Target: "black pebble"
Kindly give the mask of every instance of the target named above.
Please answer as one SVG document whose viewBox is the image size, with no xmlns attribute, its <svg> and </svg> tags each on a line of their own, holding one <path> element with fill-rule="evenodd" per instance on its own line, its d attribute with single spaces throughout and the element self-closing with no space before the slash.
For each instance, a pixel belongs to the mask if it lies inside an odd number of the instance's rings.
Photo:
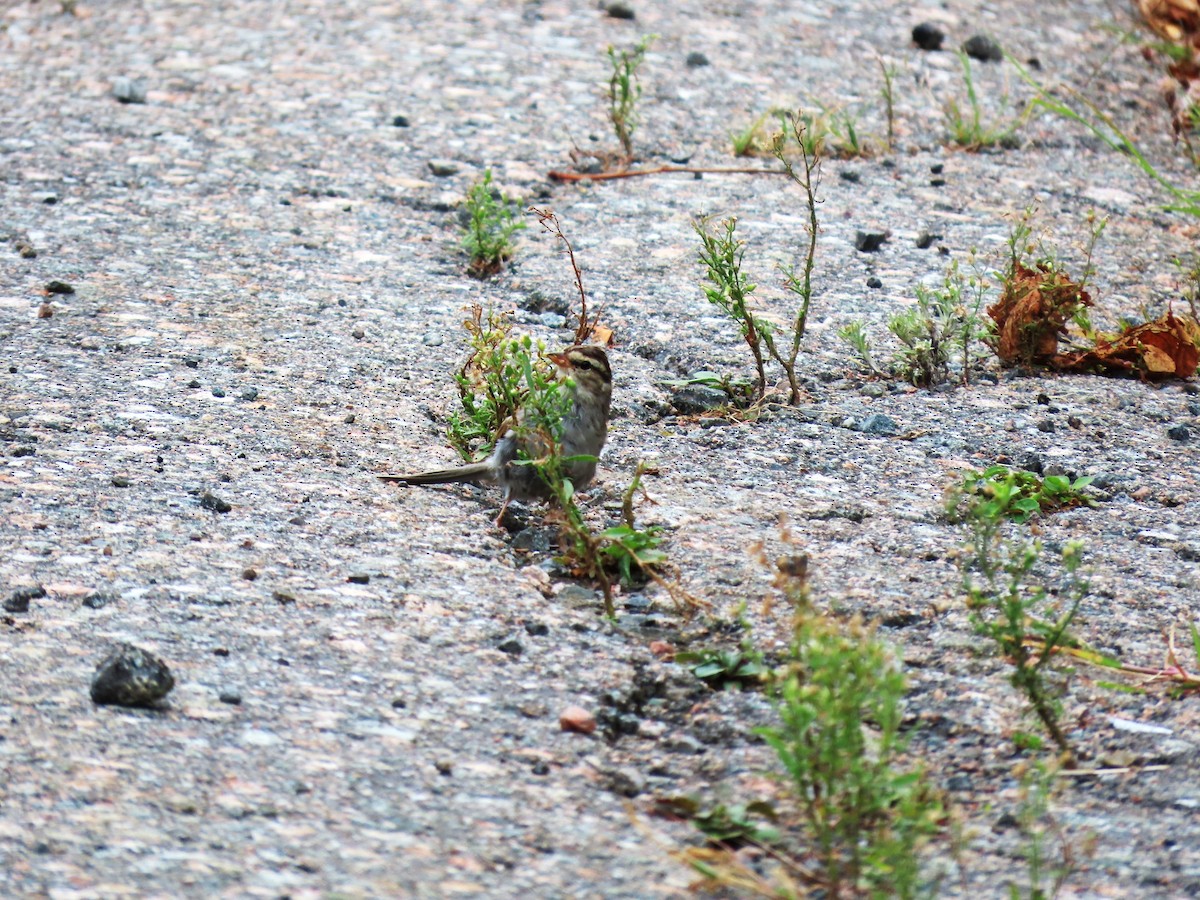
<svg viewBox="0 0 1200 900">
<path fill-rule="evenodd" d="M 232 511 L 232 505 L 225 500 L 209 492 L 204 492 L 200 498 L 200 506 L 205 509 L 224 514 Z"/>
<path fill-rule="evenodd" d="M 226 396 L 226 392 L 221 387 L 216 387 L 212 389 L 212 395 L 217 398 L 222 398 Z"/>
<path fill-rule="evenodd" d="M 918 249 L 928 249 L 937 240 L 942 237 L 942 235 L 930 233 L 926 231 L 922 231 L 916 239 L 915 244 Z"/>
<path fill-rule="evenodd" d="M 633 20 L 635 17 L 635 12 L 631 5 L 621 0 L 607 0 L 602 7 L 605 13 L 612 18 L 627 20 Z"/>
<path fill-rule="evenodd" d="M 1169 437 L 1173 440 L 1181 442 L 1187 442 L 1190 438 L 1190 431 L 1187 426 L 1182 424 L 1171 427 L 1167 432 Z"/>
<path fill-rule="evenodd" d="M 856 233 L 855 242 L 855 248 L 862 252 L 877 252 L 889 238 L 889 232 L 862 232 L 860 231 Z"/>
<path fill-rule="evenodd" d="M 1000 45 L 991 38 L 984 35 L 974 35 L 962 44 L 962 49 L 968 56 L 983 62 L 998 62 L 1003 60 L 1004 54 Z"/>
<path fill-rule="evenodd" d="M 520 640 L 515 637 L 509 637 L 497 644 L 497 649 L 512 656 L 518 656 L 522 654 L 524 649 L 523 645 Z"/>
<path fill-rule="evenodd" d="M 118 595 L 106 592 L 95 591 L 85 596 L 81 603 L 83 607 L 91 609 L 100 609 L 111 604 L 116 602 L 120 599 Z"/>
<path fill-rule="evenodd" d="M 16 589 L 8 599 L 4 601 L 3 607 L 6 612 L 17 613 L 28 612 L 31 600 L 42 598 L 47 595 L 45 588 L 39 585 Z"/>
<path fill-rule="evenodd" d="M 91 685 L 91 699 L 98 704 L 115 704 L 125 706 L 149 706 L 166 696 L 174 686 L 174 677 L 164 662 L 149 652 L 130 644 L 121 643 L 99 665 Z"/>
<path fill-rule="evenodd" d="M 859 172 L 851 170 L 842 170 L 838 173 L 840 179 L 847 182 L 857 184 L 862 180 Z"/>
<path fill-rule="evenodd" d="M 690 68 L 696 68 L 710 65 L 709 59 L 703 52 L 693 51 L 686 58 L 686 65 Z"/>
<path fill-rule="evenodd" d="M 45 285 L 45 290 L 50 294 L 70 295 L 75 293 L 75 288 L 71 285 L 65 282 L 57 280 L 52 280 Z"/>
<path fill-rule="evenodd" d="M 912 40 L 920 49 L 928 51 L 937 51 L 941 49 L 945 36 L 944 32 L 937 26 L 931 23 L 922 23 L 912 28 Z"/>
<path fill-rule="evenodd" d="M 544 623 L 535 621 L 525 622 L 525 631 L 531 636 L 546 636 L 549 632 L 549 627 Z"/>
<path fill-rule="evenodd" d="M 408 116 L 401 114 L 393 116 L 392 125 L 399 128 L 406 128 L 410 126 L 410 120 Z"/>
<path fill-rule="evenodd" d="M 883 282 L 878 278 L 874 276 L 868 278 L 866 283 L 869 288 L 875 289 L 879 289 L 883 287 Z"/>
<path fill-rule="evenodd" d="M 363 585 L 369 584 L 371 575 L 367 574 L 356 573 L 348 576 L 347 581 L 351 583 Z"/>
</svg>

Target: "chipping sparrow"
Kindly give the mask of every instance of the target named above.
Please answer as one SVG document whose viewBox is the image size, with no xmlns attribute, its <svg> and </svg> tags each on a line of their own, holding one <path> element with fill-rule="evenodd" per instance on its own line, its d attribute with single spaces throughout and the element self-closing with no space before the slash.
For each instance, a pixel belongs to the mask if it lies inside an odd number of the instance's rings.
<svg viewBox="0 0 1200 900">
<path fill-rule="evenodd" d="M 584 489 L 594 477 L 597 457 L 605 444 L 611 399 L 611 371 L 607 356 L 601 348 L 591 345 L 577 345 L 547 356 L 560 370 L 575 382 L 573 406 L 562 421 L 562 457 L 567 458 L 578 456 L 591 458 L 566 462 L 562 471 L 576 489 Z M 519 445 L 517 432 L 511 430 L 501 438 L 490 456 L 481 462 L 456 468 L 406 475 L 378 475 L 381 480 L 409 485 L 494 482 L 505 488 L 504 503 L 496 520 L 498 525 L 510 500 L 546 499 L 551 493 L 534 466 L 513 464 L 522 449 L 527 458 L 535 459 L 546 454 L 545 446 L 529 446 L 528 438 Z"/>
</svg>

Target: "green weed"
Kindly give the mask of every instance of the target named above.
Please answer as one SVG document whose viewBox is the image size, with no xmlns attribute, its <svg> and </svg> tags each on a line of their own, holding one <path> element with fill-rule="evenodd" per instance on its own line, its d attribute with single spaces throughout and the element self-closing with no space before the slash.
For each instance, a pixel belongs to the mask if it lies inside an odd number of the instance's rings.
<svg viewBox="0 0 1200 900">
<path fill-rule="evenodd" d="M 648 35 L 641 38 L 632 50 L 620 50 L 610 45 L 606 50 L 612 68 L 608 86 L 609 118 L 627 161 L 633 159 L 633 136 L 640 120 L 638 104 L 642 95 L 642 89 L 639 78 L 639 71 L 649 47 L 657 35 Z"/>
<path fill-rule="evenodd" d="M 966 109 L 962 107 L 957 98 L 952 97 L 943 104 L 943 116 L 953 142 L 967 150 L 975 151 L 1000 145 L 1007 146 L 1013 142 L 1017 131 L 1027 121 L 1032 105 L 1028 105 L 1024 111 L 1014 118 L 993 122 L 986 121 L 973 76 L 970 58 L 960 50 L 957 54 L 961 63 L 966 91 Z"/>
<path fill-rule="evenodd" d="M 468 273 L 477 278 L 486 278 L 501 270 L 505 261 L 511 257 L 515 248 L 512 242 L 513 235 L 527 226 L 519 217 L 519 206 L 500 200 L 492 184 L 491 171 L 486 169 L 481 179 L 473 184 L 467 193 L 464 204 L 468 217 L 467 224 L 462 233 L 461 243 L 469 258 Z"/>
<path fill-rule="evenodd" d="M 947 512 L 952 521 L 969 521 L 975 518 L 994 520 L 1008 519 L 1017 523 L 1025 523 L 1038 514 L 1081 506 L 1096 507 L 1096 502 L 1083 491 L 1093 478 L 1085 476 L 1072 480 L 1065 476 L 1050 475 L 1042 478 L 1031 472 L 1012 470 L 1002 465 L 993 465 L 982 471 L 969 471 L 964 474 L 961 483 L 952 488 L 947 501 Z"/>
</svg>

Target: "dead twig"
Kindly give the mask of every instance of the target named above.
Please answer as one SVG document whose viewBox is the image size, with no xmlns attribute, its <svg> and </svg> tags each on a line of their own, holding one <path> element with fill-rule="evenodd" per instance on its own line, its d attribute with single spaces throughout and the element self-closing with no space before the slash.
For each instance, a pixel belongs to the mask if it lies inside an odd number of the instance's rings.
<svg viewBox="0 0 1200 900">
<path fill-rule="evenodd" d="M 598 181 L 673 173 L 714 174 L 787 175 L 785 171 L 772 169 L 750 168 L 712 168 L 665 165 L 648 169 L 626 170 L 589 174 L 559 171 L 549 171 L 546 176 L 554 181 L 565 182 Z"/>
</svg>

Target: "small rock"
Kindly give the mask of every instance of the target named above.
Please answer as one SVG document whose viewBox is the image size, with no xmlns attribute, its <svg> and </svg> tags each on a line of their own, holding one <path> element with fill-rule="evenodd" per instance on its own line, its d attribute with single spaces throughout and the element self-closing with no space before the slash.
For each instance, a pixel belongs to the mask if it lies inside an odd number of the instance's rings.
<svg viewBox="0 0 1200 900">
<path fill-rule="evenodd" d="M 542 622 L 536 621 L 529 621 L 524 624 L 525 632 L 531 636 L 536 637 L 545 636 L 549 634 L 549 626 Z"/>
<path fill-rule="evenodd" d="M 860 388 L 860 392 L 865 396 L 876 399 L 881 398 L 887 394 L 889 389 L 885 384 L 878 382 L 867 382 Z"/>
<path fill-rule="evenodd" d="M 197 379 L 193 379 L 189 381 L 187 386 L 192 389 L 199 389 L 201 386 L 201 382 Z"/>
<path fill-rule="evenodd" d="M 922 230 L 916 239 L 915 244 L 918 249 L 926 249 L 931 246 L 934 242 L 943 236 Z"/>
<path fill-rule="evenodd" d="M 442 759 L 436 760 L 434 764 L 437 771 L 443 776 L 450 777 L 453 773 L 453 761 L 448 759 Z"/>
<path fill-rule="evenodd" d="M 174 678 L 166 664 L 154 655 L 131 644 L 120 643 L 100 663 L 91 684 L 91 699 L 98 704 L 114 704 L 133 707 L 150 706 L 165 697 L 174 686 Z"/>
<path fill-rule="evenodd" d="M 147 89 L 144 81 L 140 79 L 133 79 L 121 76 L 113 79 L 111 91 L 113 97 L 123 104 L 145 104 L 147 97 Z"/>
<path fill-rule="evenodd" d="M 671 402 L 675 410 L 681 414 L 698 414 L 725 406 L 730 402 L 730 396 L 724 391 L 707 385 L 693 384 L 682 388 L 673 395 Z"/>
<path fill-rule="evenodd" d="M 101 349 L 102 343 L 98 336 L 88 335 L 80 340 L 79 347 L 84 350 L 93 351 Z"/>
<path fill-rule="evenodd" d="M 45 285 L 45 291 L 49 294 L 69 295 L 75 293 L 75 288 L 71 285 L 62 281 L 56 280 L 52 280 Z"/>
<path fill-rule="evenodd" d="M 1032 452 L 1025 452 L 1019 458 L 1019 465 L 1021 469 L 1040 475 L 1044 473 L 1044 462 L 1039 454 Z"/>
<path fill-rule="evenodd" d="M 240 393 L 241 399 L 245 401 L 253 401 L 257 399 L 259 395 L 259 391 L 256 387 L 250 386 L 242 389 Z"/>
<path fill-rule="evenodd" d="M 6 612 L 15 613 L 23 613 L 28 612 L 32 600 L 46 597 L 47 593 L 44 587 L 40 585 L 17 588 L 3 604 L 3 608 Z"/>
<path fill-rule="evenodd" d="M 371 575 L 363 573 L 355 573 L 347 577 L 347 581 L 351 583 L 363 585 L 369 584 Z"/>
<path fill-rule="evenodd" d="M 406 128 L 410 126 L 410 120 L 408 116 L 403 114 L 393 115 L 392 122 L 393 127 Z"/>
<path fill-rule="evenodd" d="M 211 392 L 213 397 L 218 398 L 223 398 L 227 395 L 224 389 L 219 387 L 214 387 Z"/>
<path fill-rule="evenodd" d="M 914 27 L 911 34 L 913 42 L 921 49 L 927 51 L 937 51 L 941 49 L 945 36 L 944 32 L 936 25 L 932 23 L 921 23 Z"/>
<path fill-rule="evenodd" d="M 591 735 L 596 731 L 597 723 L 593 714 L 579 706 L 569 706 L 560 713 L 559 724 L 562 731 Z"/>
<path fill-rule="evenodd" d="M 861 179 L 861 175 L 857 171 L 844 169 L 838 173 L 840 179 L 849 183 L 856 184 L 860 183 Z"/>
<path fill-rule="evenodd" d="M 857 250 L 861 252 L 877 252 L 888 239 L 891 233 L 887 232 L 869 232 L 857 231 L 854 243 Z"/>
<path fill-rule="evenodd" d="M 435 347 L 443 345 L 444 340 L 442 333 L 430 331 L 423 335 L 422 342 L 425 346 Z"/>
<path fill-rule="evenodd" d="M 189 368 L 195 369 L 198 368 L 199 363 L 199 359 L 196 357 L 188 357 L 184 359 L 184 365 Z"/>
<path fill-rule="evenodd" d="M 602 4 L 603 11 L 609 16 L 616 19 L 628 20 L 632 20 L 636 18 L 634 10 L 631 5 L 623 0 L 606 0 Z"/>
<path fill-rule="evenodd" d="M 664 641 L 656 640 L 650 642 L 649 649 L 651 653 L 660 659 L 669 661 L 673 659 L 676 651 L 675 647 L 669 643 Z"/>
<path fill-rule="evenodd" d="M 883 282 L 877 277 L 873 276 L 868 278 L 866 283 L 869 288 L 874 289 L 879 289 L 883 287 Z"/>
<path fill-rule="evenodd" d="M 673 752 L 690 755 L 699 755 L 707 752 L 702 744 L 692 736 L 685 734 L 678 734 L 672 736 L 664 741 L 663 745 L 666 750 Z"/>
<path fill-rule="evenodd" d="M 15 246 L 20 256 L 25 259 L 36 258 L 38 254 L 35 248 L 29 242 L 22 240 L 15 241 Z"/>
<path fill-rule="evenodd" d="M 986 35 L 974 35 L 965 41 L 962 46 L 963 51 L 970 57 L 983 62 L 1001 62 L 1004 57 L 1003 49 L 996 41 Z"/>
<path fill-rule="evenodd" d="M 455 175 L 461 170 L 459 164 L 451 160 L 438 159 L 429 160 L 427 164 L 432 174 L 436 177 L 447 177 Z"/>
<path fill-rule="evenodd" d="M 1190 429 L 1185 425 L 1180 424 L 1170 428 L 1167 433 L 1169 438 L 1173 440 L 1187 443 L 1190 439 Z"/>
<path fill-rule="evenodd" d="M 854 429 L 866 434 L 881 435 L 893 435 L 899 432 L 899 427 L 895 420 L 881 412 L 866 416 Z"/>
<path fill-rule="evenodd" d="M 48 303 L 43 303 L 39 306 L 37 315 L 39 319 L 47 319 L 53 317 L 54 312 L 52 306 Z"/>
<path fill-rule="evenodd" d="M 281 605 L 291 605 L 296 603 L 296 597 L 291 593 L 284 590 L 277 590 L 272 593 L 272 598 Z"/>
<path fill-rule="evenodd" d="M 224 514 L 230 512 L 233 508 L 231 504 L 222 498 L 210 492 L 205 491 L 201 496 L 199 501 L 201 508 Z"/>
<path fill-rule="evenodd" d="M 249 567 L 244 569 L 241 576 L 244 580 L 253 581 L 257 579 L 258 575 L 257 571 L 253 567 Z"/>
<path fill-rule="evenodd" d="M 82 607 L 93 609 L 101 609 L 120 600 L 119 595 L 113 593 L 107 592 L 94 591 L 85 596 L 81 602 Z"/>
<path fill-rule="evenodd" d="M 497 649 L 511 656 L 519 656 L 524 652 L 524 647 L 520 640 L 514 636 L 509 636 L 497 644 Z"/>
<path fill-rule="evenodd" d="M 556 602 L 569 609 L 587 609 L 594 608 L 599 602 L 598 593 L 581 585 L 568 584 L 555 595 Z"/>
<path fill-rule="evenodd" d="M 550 551 L 554 532 L 548 529 L 536 527 L 528 527 L 521 530 L 514 535 L 511 543 L 512 549 L 532 553 L 545 553 Z"/>
<path fill-rule="evenodd" d="M 696 68 L 710 65 L 710 60 L 703 52 L 693 51 L 688 54 L 684 63 L 690 68 Z"/>
<path fill-rule="evenodd" d="M 1037 425 L 1038 430 L 1044 433 L 1055 433 L 1055 425 L 1053 421 L 1048 419 L 1043 419 L 1038 422 Z"/>
<path fill-rule="evenodd" d="M 240 705 L 242 702 L 242 696 L 237 691 L 231 690 L 223 690 L 218 694 L 218 698 L 221 703 L 232 705 Z"/>
<path fill-rule="evenodd" d="M 112 486 L 120 488 L 127 488 L 130 484 L 130 477 L 126 474 L 117 474 L 112 476 L 111 481 Z"/>
<path fill-rule="evenodd" d="M 365 329 L 361 326 L 356 326 L 351 333 L 354 338 L 358 340 L 362 340 L 365 336 Z"/>
<path fill-rule="evenodd" d="M 642 794 L 646 788 L 646 778 L 638 771 L 630 767 L 614 767 L 604 772 L 605 780 L 605 787 L 611 792 L 623 797 L 632 798 Z"/>
</svg>

